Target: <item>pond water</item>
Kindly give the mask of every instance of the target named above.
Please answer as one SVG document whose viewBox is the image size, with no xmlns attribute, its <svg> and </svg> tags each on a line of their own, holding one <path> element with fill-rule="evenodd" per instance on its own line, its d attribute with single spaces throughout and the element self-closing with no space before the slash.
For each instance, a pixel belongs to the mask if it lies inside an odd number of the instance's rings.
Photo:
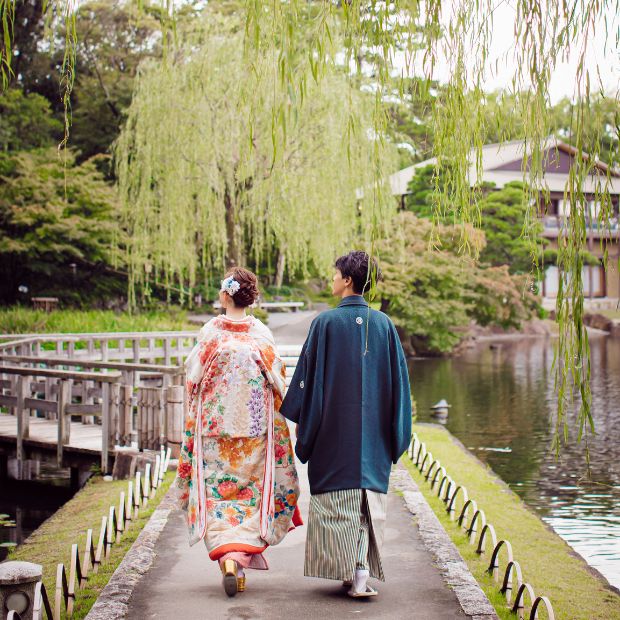
<svg viewBox="0 0 620 620">
<path fill-rule="evenodd" d="M 589 440 L 591 477 L 588 481 L 584 442 L 576 443 L 575 414 L 569 415 L 570 438 L 557 461 L 552 449 L 556 404 L 552 366 L 554 340 L 541 338 L 523 338 L 481 343 L 458 357 L 446 359 L 413 359 L 409 364 L 419 421 L 432 422 L 429 407 L 444 397 L 452 406 L 445 426 L 481 460 L 487 463 L 530 507 L 614 586 L 620 587 L 620 340 L 596 335 L 591 340 L 593 414 L 597 434 Z"/>
<path fill-rule="evenodd" d="M 5 519 L 0 519 L 0 562 L 7 558 L 9 547 L 4 544 L 20 544 L 48 518 L 52 515 L 74 495 L 75 491 L 71 489 L 68 471 L 42 468 L 37 480 L 31 481 L 2 480 L 0 496 L 0 513 L 9 517 Z M 8 521 L 8 526 L 2 523 Z"/>
</svg>

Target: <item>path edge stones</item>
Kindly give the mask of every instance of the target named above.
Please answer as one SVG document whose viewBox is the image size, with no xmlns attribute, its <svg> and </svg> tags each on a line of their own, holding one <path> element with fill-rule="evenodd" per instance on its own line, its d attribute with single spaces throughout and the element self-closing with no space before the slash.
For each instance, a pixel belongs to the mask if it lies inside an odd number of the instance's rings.
<svg viewBox="0 0 620 620">
<path fill-rule="evenodd" d="M 476 620 L 499 620 L 493 606 L 470 571 L 467 565 L 415 482 L 403 464 L 399 463 L 397 467 L 392 471 L 390 485 L 403 496 L 405 505 L 414 518 L 424 546 L 433 558 L 447 586 L 453 590 L 466 617 Z"/>
<path fill-rule="evenodd" d="M 175 487 L 171 486 L 118 566 L 87 615 L 85 620 L 120 620 L 128 617 L 129 603 L 135 587 L 151 567 L 157 555 L 156 550 L 159 538 L 167 523 L 171 512 L 175 509 Z"/>
</svg>

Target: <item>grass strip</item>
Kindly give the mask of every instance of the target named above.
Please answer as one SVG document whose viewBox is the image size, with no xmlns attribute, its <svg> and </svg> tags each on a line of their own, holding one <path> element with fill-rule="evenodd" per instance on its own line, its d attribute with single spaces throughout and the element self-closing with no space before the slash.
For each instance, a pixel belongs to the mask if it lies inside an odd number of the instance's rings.
<svg viewBox="0 0 620 620">
<path fill-rule="evenodd" d="M 576 620 L 620 620 L 620 596 L 600 579 L 580 556 L 575 553 L 564 540 L 527 508 L 523 501 L 500 480 L 490 469 L 454 440 L 451 434 L 442 427 L 427 425 L 414 425 L 414 432 L 457 483 L 466 487 L 470 498 L 475 500 L 495 529 L 498 540 L 507 539 L 511 542 L 514 558 L 521 566 L 524 580 L 530 583 L 537 595 L 546 595 L 551 601 L 556 618 Z M 481 556 L 475 552 L 475 545 L 470 545 L 464 529 L 449 519 L 445 504 L 436 496 L 437 486 L 431 492 L 430 485 L 406 456 L 403 460 L 427 500 L 496 610 L 500 618 L 514 620 L 515 616 L 508 611 L 504 595 L 498 593 L 502 583 L 496 583 L 486 571 L 491 557 L 490 538 L 485 553 Z M 500 582 L 506 566 L 505 549 L 500 552 Z M 462 503 L 459 498 L 457 502 L 457 519 Z M 514 599 L 516 584 L 513 577 Z M 546 617 L 543 610 L 539 617 Z M 527 599 L 526 608 L 531 604 Z"/>
<path fill-rule="evenodd" d="M 15 306 L 0 309 L 0 333 L 6 334 L 33 333 L 90 333 L 113 332 L 170 331 L 197 330 L 196 326 L 188 321 L 187 311 L 174 306 L 165 311 L 148 311 L 139 313 L 117 312 L 106 310 L 59 310 L 48 312 Z"/>
<path fill-rule="evenodd" d="M 69 578 L 71 545 L 77 542 L 81 563 L 85 550 L 86 533 L 89 528 L 93 528 L 93 541 L 96 548 L 98 540 L 102 517 L 107 516 L 111 505 L 115 506 L 117 511 L 121 491 L 127 491 L 128 480 L 106 482 L 101 476 L 94 476 L 76 495 L 28 537 L 26 541 L 11 552 L 8 559 L 32 562 L 43 565 L 43 581 L 53 606 L 56 578 L 57 563 L 64 563 Z M 76 598 L 72 619 L 77 620 L 85 617 L 129 549 L 164 496 L 174 477 L 173 472 L 168 472 L 154 498 L 150 499 L 148 505 L 140 510 L 138 518 L 128 522 L 120 541 L 112 546 L 109 556 L 102 562 L 97 573 L 90 572 L 86 583 L 83 588 L 76 591 Z M 62 618 L 68 617 L 63 613 Z"/>
</svg>

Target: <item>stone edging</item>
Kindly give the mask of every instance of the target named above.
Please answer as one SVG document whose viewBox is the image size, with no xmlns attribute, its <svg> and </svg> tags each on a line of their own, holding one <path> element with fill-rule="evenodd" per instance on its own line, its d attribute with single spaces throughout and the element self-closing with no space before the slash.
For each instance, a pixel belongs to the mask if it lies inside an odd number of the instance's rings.
<svg viewBox="0 0 620 620">
<path fill-rule="evenodd" d="M 403 465 L 399 464 L 392 472 L 390 483 L 392 487 L 402 493 L 406 506 L 416 520 L 421 538 L 425 547 L 431 554 L 445 582 L 454 592 L 465 615 L 473 620 L 499 620 L 495 610 L 485 594 L 471 573 L 467 565 L 415 482 Z"/>
<path fill-rule="evenodd" d="M 102 591 L 86 617 L 86 620 L 119 620 L 127 617 L 129 601 L 137 584 L 140 580 L 151 567 L 156 556 L 156 547 L 160 536 L 168 520 L 169 515 L 175 506 L 175 490 L 172 485 L 164 497 L 123 559 Z"/>
</svg>

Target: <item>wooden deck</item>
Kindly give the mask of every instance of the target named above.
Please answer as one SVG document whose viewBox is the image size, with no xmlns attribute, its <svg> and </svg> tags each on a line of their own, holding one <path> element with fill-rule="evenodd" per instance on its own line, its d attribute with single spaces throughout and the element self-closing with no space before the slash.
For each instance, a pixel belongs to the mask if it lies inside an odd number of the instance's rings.
<svg viewBox="0 0 620 620">
<path fill-rule="evenodd" d="M 84 424 L 80 422 L 71 422 L 70 440 L 66 448 L 99 454 L 101 449 L 102 426 L 94 424 Z M 55 451 L 58 438 L 58 428 L 57 421 L 30 417 L 29 438 L 24 440 L 26 442 L 50 445 L 50 449 Z M 16 441 L 17 427 L 17 420 L 16 416 L 0 413 L 0 438 L 11 438 Z"/>
<path fill-rule="evenodd" d="M 88 469 L 93 465 L 101 463 L 102 426 L 94 424 L 83 424 L 79 422 L 71 422 L 71 430 L 70 441 L 63 449 L 63 467 L 76 467 L 82 470 Z M 23 440 L 24 458 L 38 460 L 43 459 L 48 461 L 56 459 L 58 440 L 58 426 L 57 421 L 31 417 L 29 424 L 29 438 Z M 16 416 L 0 413 L 0 453 L 10 456 L 15 456 L 17 449 L 17 420 Z M 107 457 L 111 461 L 112 452 Z"/>
</svg>

